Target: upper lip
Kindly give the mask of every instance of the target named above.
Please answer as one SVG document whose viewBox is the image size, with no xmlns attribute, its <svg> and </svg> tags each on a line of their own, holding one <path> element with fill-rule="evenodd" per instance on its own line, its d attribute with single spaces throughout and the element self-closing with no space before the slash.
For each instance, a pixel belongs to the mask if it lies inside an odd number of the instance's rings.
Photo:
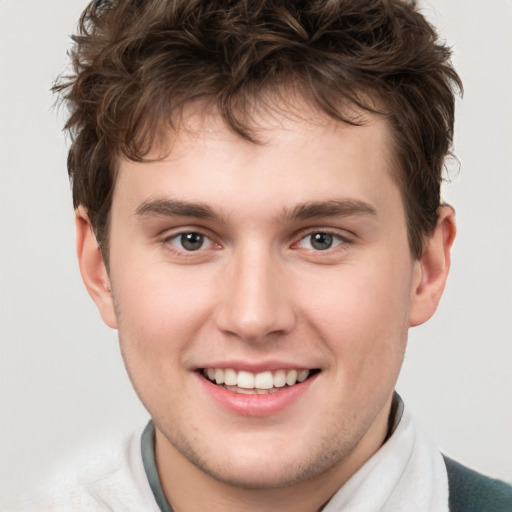
<svg viewBox="0 0 512 512">
<path fill-rule="evenodd" d="M 196 369 L 200 370 L 204 369 L 213 368 L 225 369 L 229 368 L 238 371 L 246 371 L 257 374 L 266 371 L 289 370 L 296 369 L 294 370 L 299 370 L 303 369 L 308 370 L 316 369 L 317 367 L 308 364 L 306 365 L 298 363 L 288 362 L 273 360 L 268 361 L 254 362 L 235 360 L 230 360 L 228 361 L 219 361 L 207 363 L 203 365 L 198 365 Z"/>
</svg>

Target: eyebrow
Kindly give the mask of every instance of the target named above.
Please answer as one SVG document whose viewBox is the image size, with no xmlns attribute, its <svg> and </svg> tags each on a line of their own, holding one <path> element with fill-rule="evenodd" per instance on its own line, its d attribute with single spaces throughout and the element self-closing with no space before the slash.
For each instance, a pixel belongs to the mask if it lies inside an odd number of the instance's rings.
<svg viewBox="0 0 512 512">
<path fill-rule="evenodd" d="M 369 204 L 363 201 L 351 199 L 343 199 L 339 200 L 313 201 L 299 204 L 290 209 L 284 209 L 282 214 L 277 217 L 287 220 L 305 220 L 324 217 L 343 217 L 361 215 L 369 215 L 373 216 L 377 215 L 376 209 Z M 205 203 L 197 202 L 192 202 L 170 199 L 155 198 L 146 200 L 138 206 L 135 212 L 137 216 L 177 216 L 204 219 L 218 219 L 222 216 Z"/>
<path fill-rule="evenodd" d="M 369 204 L 363 201 L 351 199 L 343 199 L 341 200 L 316 201 L 300 204 L 289 210 L 285 210 L 284 215 L 285 219 L 295 219 L 304 220 L 323 217 L 343 217 L 359 215 L 367 215 L 376 216 L 377 212 L 375 208 Z"/>
<path fill-rule="evenodd" d="M 190 202 L 168 199 L 160 199 L 150 199 L 140 204 L 135 211 L 136 215 L 143 216 L 172 216 L 193 217 L 203 219 L 210 219 L 217 218 L 218 214 L 210 207 L 204 203 Z"/>
</svg>

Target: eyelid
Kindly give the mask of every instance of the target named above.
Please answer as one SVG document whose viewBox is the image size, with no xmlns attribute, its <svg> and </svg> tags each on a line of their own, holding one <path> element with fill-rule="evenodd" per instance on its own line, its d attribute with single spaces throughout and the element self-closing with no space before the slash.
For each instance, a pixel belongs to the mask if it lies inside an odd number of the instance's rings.
<svg viewBox="0 0 512 512">
<path fill-rule="evenodd" d="M 294 237 L 297 242 L 302 240 L 307 237 L 318 233 L 327 234 L 337 238 L 343 241 L 348 242 L 352 240 L 350 234 L 345 230 L 341 230 L 333 228 L 321 228 L 315 227 L 302 230 Z"/>
</svg>

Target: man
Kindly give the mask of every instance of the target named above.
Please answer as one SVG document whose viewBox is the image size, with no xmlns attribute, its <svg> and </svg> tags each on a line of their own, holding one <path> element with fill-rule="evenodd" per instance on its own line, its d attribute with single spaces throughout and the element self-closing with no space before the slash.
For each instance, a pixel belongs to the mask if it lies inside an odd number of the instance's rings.
<svg viewBox="0 0 512 512">
<path fill-rule="evenodd" d="M 140 437 L 60 483 L 63 493 L 51 502 L 51 510 L 304 510 L 482 510 L 508 510 L 511 490 L 444 459 L 415 426 L 394 389 L 405 349 L 408 328 L 429 320 L 438 305 L 448 273 L 455 226 L 453 210 L 440 202 L 441 171 L 452 140 L 454 95 L 461 82 L 449 62 L 449 52 L 412 4 L 396 1 L 240 2 L 156 1 L 93 2 L 84 13 L 73 54 L 74 74 L 57 84 L 71 110 L 67 127 L 74 136 L 68 159 L 75 203 L 79 261 L 83 279 L 106 324 L 119 331 L 121 350 L 131 381 L 153 420 Z"/>
</svg>

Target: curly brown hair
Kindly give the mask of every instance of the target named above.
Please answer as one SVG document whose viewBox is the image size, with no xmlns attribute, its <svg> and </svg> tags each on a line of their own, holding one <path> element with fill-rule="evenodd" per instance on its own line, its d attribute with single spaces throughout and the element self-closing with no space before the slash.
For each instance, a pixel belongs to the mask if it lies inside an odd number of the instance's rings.
<svg viewBox="0 0 512 512">
<path fill-rule="evenodd" d="M 85 206 L 104 256 L 108 255 L 108 224 L 117 167 L 120 156 L 142 162 L 169 129 L 176 129 L 183 107 L 199 99 L 208 108 L 216 108 L 228 127 L 245 139 L 257 143 L 251 125 L 251 112 L 258 108 L 269 91 L 297 91 L 318 109 L 336 120 L 357 125 L 360 121 L 347 114 L 347 105 L 385 116 L 391 128 L 397 167 L 395 177 L 400 187 L 406 213 L 411 254 L 417 259 L 422 253 L 425 236 L 431 233 L 437 222 L 444 160 L 451 149 L 453 133 L 455 93 L 462 90 L 462 84 L 450 61 L 451 49 L 438 39 L 435 29 L 427 22 L 414 1 L 396 0 L 95 0 L 83 11 L 70 55 L 74 72 L 58 78 L 53 88 L 67 105 L 70 113 L 65 128 L 72 135 L 67 169 L 72 183 L 74 207 Z"/>
</svg>

